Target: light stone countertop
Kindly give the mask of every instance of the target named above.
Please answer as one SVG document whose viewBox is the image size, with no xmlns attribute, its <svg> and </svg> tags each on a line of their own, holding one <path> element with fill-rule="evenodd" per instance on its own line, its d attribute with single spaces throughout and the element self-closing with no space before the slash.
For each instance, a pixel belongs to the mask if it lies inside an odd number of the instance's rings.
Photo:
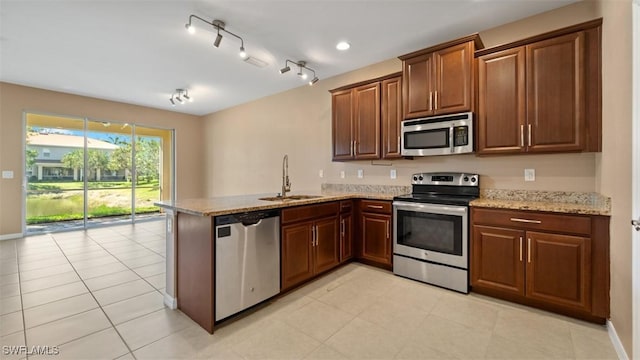
<svg viewBox="0 0 640 360">
<path fill-rule="evenodd" d="M 611 203 L 609 198 L 597 193 L 583 192 L 562 192 L 550 191 L 483 189 L 481 191 L 480 198 L 472 201 L 469 206 L 478 207 L 519 210 L 538 211 L 571 214 L 598 215 L 611 216 Z"/>
<path fill-rule="evenodd" d="M 351 199 L 361 199 L 392 200 L 395 194 L 358 192 L 343 192 L 326 190 L 322 192 L 296 192 L 287 196 L 300 194 L 318 196 L 317 198 L 297 200 L 275 201 L 259 200 L 259 198 L 274 196 L 274 193 L 205 198 L 187 199 L 174 202 L 168 201 L 156 202 L 155 205 L 176 211 L 201 216 L 217 216 L 230 214 L 282 208 L 304 205 L 308 205 L 333 201 Z"/>
</svg>

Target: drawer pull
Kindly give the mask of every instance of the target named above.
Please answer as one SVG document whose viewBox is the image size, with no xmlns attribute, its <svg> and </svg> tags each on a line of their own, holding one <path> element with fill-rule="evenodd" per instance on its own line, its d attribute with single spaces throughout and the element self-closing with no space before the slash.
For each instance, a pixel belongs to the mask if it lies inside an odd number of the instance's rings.
<svg viewBox="0 0 640 360">
<path fill-rule="evenodd" d="M 523 238 L 522 236 L 518 239 L 520 240 L 519 245 L 519 259 L 521 263 L 523 260 Z"/>
<path fill-rule="evenodd" d="M 531 238 L 528 238 L 527 251 L 528 264 L 529 263 L 531 263 Z"/>
<path fill-rule="evenodd" d="M 367 207 L 375 209 L 382 209 L 385 208 L 381 205 L 367 205 Z"/>
<path fill-rule="evenodd" d="M 510 218 L 510 221 L 517 222 L 525 223 L 540 224 L 543 222 L 539 220 L 535 220 L 516 218 Z"/>
</svg>

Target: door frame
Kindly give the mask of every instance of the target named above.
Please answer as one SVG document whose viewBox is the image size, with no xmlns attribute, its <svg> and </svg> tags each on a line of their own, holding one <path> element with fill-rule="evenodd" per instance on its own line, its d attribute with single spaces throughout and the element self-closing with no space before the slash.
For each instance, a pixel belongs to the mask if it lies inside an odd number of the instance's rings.
<svg viewBox="0 0 640 360">
<path fill-rule="evenodd" d="M 635 358 L 640 358 L 640 232 L 632 230 L 632 341 L 632 356 Z M 632 219 L 637 219 L 640 215 L 640 105 L 637 101 L 633 101 L 632 106 Z M 640 96 L 640 0 L 632 0 L 632 99 L 638 99 Z"/>
</svg>

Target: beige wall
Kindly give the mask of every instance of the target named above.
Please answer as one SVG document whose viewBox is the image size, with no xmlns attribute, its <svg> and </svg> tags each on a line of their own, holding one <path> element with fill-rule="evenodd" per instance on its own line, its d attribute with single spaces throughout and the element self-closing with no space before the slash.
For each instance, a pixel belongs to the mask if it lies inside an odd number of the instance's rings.
<svg viewBox="0 0 640 360">
<path fill-rule="evenodd" d="M 598 191 L 612 198 L 611 239 L 611 320 L 628 354 L 632 358 L 632 268 L 631 252 L 632 229 L 629 222 L 632 217 L 631 195 L 632 191 L 632 153 L 632 9 L 631 0 L 602 0 L 598 2 L 598 14 L 603 18 L 603 152 L 596 157 L 596 182 Z M 639 358 L 640 354 L 633 354 Z"/>
<path fill-rule="evenodd" d="M 79 117 L 87 117 L 98 120 L 108 120 L 171 129 L 175 129 L 176 145 L 176 158 L 177 196 L 184 198 L 202 196 L 204 188 L 201 151 L 203 147 L 202 123 L 199 117 L 109 101 L 61 93 L 0 82 L 0 170 L 12 170 L 16 176 L 12 179 L 0 179 L 0 236 L 22 232 L 22 210 L 24 205 L 22 190 L 24 152 L 23 143 L 23 112 L 27 111 Z"/>
</svg>

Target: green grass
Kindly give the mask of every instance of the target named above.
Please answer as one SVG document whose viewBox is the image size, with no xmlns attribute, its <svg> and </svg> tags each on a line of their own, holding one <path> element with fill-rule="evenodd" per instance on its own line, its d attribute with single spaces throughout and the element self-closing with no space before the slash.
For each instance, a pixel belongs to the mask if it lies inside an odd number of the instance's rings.
<svg viewBox="0 0 640 360">
<path fill-rule="evenodd" d="M 81 182 L 69 182 L 67 183 L 36 183 L 27 196 L 27 208 L 26 221 L 28 225 L 61 221 L 78 220 L 83 219 L 84 197 Z M 100 183 L 91 183 L 88 194 L 89 198 L 88 218 L 96 218 L 127 215 L 131 215 L 131 184 L 124 182 L 104 182 Z M 159 208 L 151 205 L 161 197 L 157 181 L 141 186 L 136 186 L 136 200 L 135 213 L 147 213 L 158 212 Z"/>
<path fill-rule="evenodd" d="M 53 191 L 76 190 L 82 190 L 84 187 L 84 182 L 80 181 L 74 182 L 28 182 L 28 191 L 46 192 Z M 115 188 L 130 189 L 132 184 L 126 181 L 114 182 L 110 181 L 106 182 L 97 182 L 89 181 L 87 184 L 89 189 L 102 189 Z M 137 189 L 142 188 L 157 188 L 159 185 L 158 179 L 153 181 L 137 183 L 136 187 Z"/>
</svg>

